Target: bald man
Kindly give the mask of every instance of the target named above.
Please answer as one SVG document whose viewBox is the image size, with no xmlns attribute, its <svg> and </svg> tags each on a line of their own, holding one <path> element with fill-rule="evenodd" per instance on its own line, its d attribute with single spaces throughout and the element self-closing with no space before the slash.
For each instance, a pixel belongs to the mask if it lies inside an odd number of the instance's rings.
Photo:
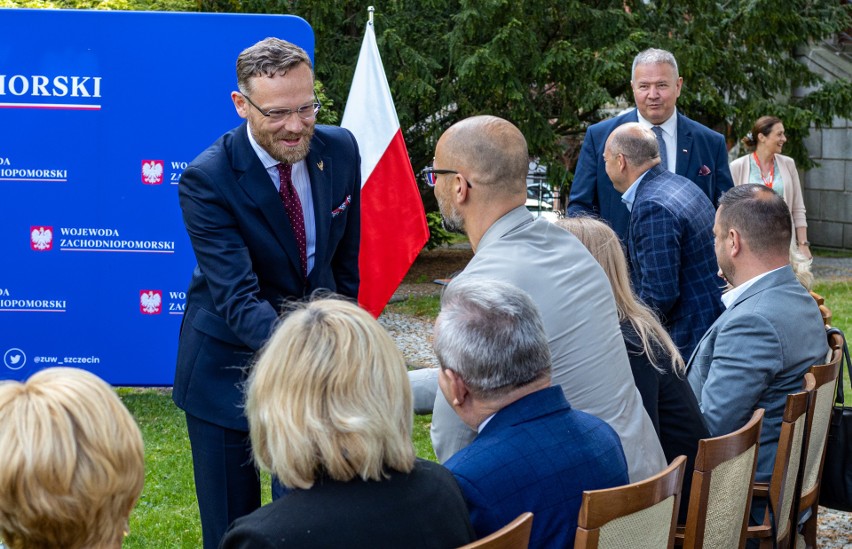
<svg viewBox="0 0 852 549">
<path fill-rule="evenodd" d="M 631 262 L 631 277 L 634 290 L 645 304 L 657 312 L 683 357 L 688 358 L 705 332 L 722 312 L 721 289 L 722 283 L 716 275 L 718 270 L 711 237 L 715 212 L 713 205 L 703 192 L 683 177 L 662 168 L 657 140 L 653 132 L 637 123 L 627 123 L 616 128 L 607 139 L 603 155 L 607 174 L 630 214 L 626 242 Z"/>
<path fill-rule="evenodd" d="M 433 166 L 427 168 L 446 228 L 467 234 L 475 255 L 467 267 L 450 285 L 470 277 L 492 278 L 509 283 L 528 292 L 541 312 L 552 357 L 552 383 L 561 388 L 572 407 L 603 419 L 616 431 L 624 448 L 631 482 L 644 479 L 662 470 L 666 464 L 663 452 L 634 382 L 620 330 L 613 296 L 606 275 L 595 260 L 574 236 L 542 219 L 536 220 L 525 207 L 527 173 L 529 157 L 526 141 L 517 127 L 505 120 L 492 116 L 477 116 L 463 120 L 449 128 L 438 141 Z M 443 462 L 472 441 L 477 433 L 462 422 L 440 393 L 435 400 L 432 422 L 432 440 L 438 459 Z"/>
</svg>

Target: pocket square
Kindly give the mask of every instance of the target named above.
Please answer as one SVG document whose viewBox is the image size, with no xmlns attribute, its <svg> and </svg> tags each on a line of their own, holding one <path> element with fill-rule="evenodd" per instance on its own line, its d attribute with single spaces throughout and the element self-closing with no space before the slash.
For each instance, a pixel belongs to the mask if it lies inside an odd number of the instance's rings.
<svg viewBox="0 0 852 549">
<path fill-rule="evenodd" d="M 700 176 L 705 176 L 710 175 L 711 171 L 709 167 L 705 165 L 702 165 L 698 172 L 699 177 Z"/>
<path fill-rule="evenodd" d="M 347 195 L 344 201 L 336 208 L 331 212 L 332 217 L 335 217 L 344 212 L 349 206 L 351 202 L 351 195 Z"/>
</svg>

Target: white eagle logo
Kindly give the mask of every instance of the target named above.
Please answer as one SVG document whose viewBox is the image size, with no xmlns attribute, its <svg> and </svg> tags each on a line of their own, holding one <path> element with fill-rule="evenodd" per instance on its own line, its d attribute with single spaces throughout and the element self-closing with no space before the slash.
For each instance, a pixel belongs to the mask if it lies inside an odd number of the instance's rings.
<svg viewBox="0 0 852 549">
<path fill-rule="evenodd" d="M 142 291 L 140 295 L 140 305 L 143 312 L 149 314 L 155 314 L 159 313 L 162 299 L 160 293 L 149 290 L 150 291 Z"/>
<path fill-rule="evenodd" d="M 150 184 L 156 184 L 162 182 L 163 166 L 162 162 L 151 160 L 142 164 L 142 171 L 143 181 Z"/>
<path fill-rule="evenodd" d="M 31 236 L 31 241 L 33 249 L 43 251 L 51 248 L 52 244 L 53 234 L 51 228 L 38 227 L 32 229 Z"/>
</svg>

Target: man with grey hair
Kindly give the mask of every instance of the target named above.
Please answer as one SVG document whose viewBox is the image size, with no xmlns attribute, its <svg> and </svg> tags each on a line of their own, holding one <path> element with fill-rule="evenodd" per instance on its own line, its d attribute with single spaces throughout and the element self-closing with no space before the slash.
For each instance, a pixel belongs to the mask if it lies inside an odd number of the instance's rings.
<svg viewBox="0 0 852 549">
<path fill-rule="evenodd" d="M 444 397 L 465 424 L 479 432 L 475 440 L 445 463 L 462 489 L 477 537 L 486 537 L 526 511 L 534 513 L 530 547 L 572 547 L 583 491 L 610 488 L 628 483 L 627 465 L 618 436 L 609 425 L 594 416 L 572 409 L 559 387 L 551 387 L 551 363 L 547 335 L 537 308 L 527 293 L 505 282 L 466 276 L 447 287 L 435 328 L 434 348 L 440 364 L 439 385 Z"/>
<path fill-rule="evenodd" d="M 242 51 L 237 60 L 237 90 L 230 94 L 237 113 L 246 122 L 222 136 L 184 170 L 178 190 L 184 221 L 198 264 L 192 275 L 180 334 L 173 399 L 186 414 L 205 549 L 216 548 L 230 522 L 260 507 L 260 481 L 252 462 L 247 420 L 243 414 L 245 368 L 268 338 L 286 301 L 301 299 L 322 288 L 353 298 L 358 294 L 360 159 L 355 138 L 346 129 L 314 125 L 320 106 L 315 96 L 312 63 L 305 50 L 278 38 L 267 38 Z"/>
<path fill-rule="evenodd" d="M 447 226 L 466 232 L 475 255 L 462 273 L 451 282 L 450 287 L 468 277 L 476 276 L 508 282 L 528 292 L 540 310 L 552 359 L 552 382 L 561 388 L 574 407 L 604 420 L 617 432 L 624 448 L 631 481 L 642 480 L 662 470 L 667 465 L 662 449 L 634 382 L 620 328 L 610 284 L 603 270 L 583 245 L 570 233 L 542 219 L 536 220 L 526 208 L 526 176 L 529 158 L 526 140 L 517 127 L 505 120 L 492 116 L 475 116 L 456 123 L 443 134 L 437 143 L 433 166 L 428 169 L 440 210 Z M 443 462 L 472 441 L 476 433 L 462 422 L 442 396 L 436 396 L 432 421 L 432 441 L 438 458 Z"/>
<path fill-rule="evenodd" d="M 631 83 L 636 109 L 588 127 L 580 153 L 571 188 L 567 211 L 569 215 L 593 214 L 607 221 L 623 241 L 626 241 L 629 213 L 621 201 L 618 193 L 614 191 L 603 161 L 603 150 L 607 137 L 616 127 L 629 122 L 636 122 L 654 131 L 659 146 L 663 168 L 691 181 L 716 205 L 721 194 L 732 187 L 733 183 L 728 164 L 727 148 L 722 135 L 688 118 L 675 108 L 684 80 L 679 76 L 677 62 L 670 52 L 654 48 L 641 51 L 634 59 L 631 76 Z"/>
<path fill-rule="evenodd" d="M 712 232 L 714 209 L 708 198 L 696 187 L 661 166 L 656 138 L 652 132 L 637 123 L 626 123 L 615 129 L 607 140 L 603 155 L 608 175 L 630 214 L 627 239 L 628 253 L 632 264 L 631 279 L 634 290 L 644 303 L 655 310 L 684 357 L 689 357 L 703 334 L 722 311 L 721 288 L 712 243 L 708 235 Z"/>
</svg>

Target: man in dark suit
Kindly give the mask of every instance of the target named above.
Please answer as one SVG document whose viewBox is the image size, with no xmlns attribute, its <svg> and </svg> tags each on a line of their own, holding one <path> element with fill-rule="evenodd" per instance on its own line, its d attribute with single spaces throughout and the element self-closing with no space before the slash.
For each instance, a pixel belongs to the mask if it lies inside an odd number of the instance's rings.
<svg viewBox="0 0 852 549">
<path fill-rule="evenodd" d="M 627 464 L 619 437 L 609 425 L 592 415 L 573 409 L 558 386 L 551 387 L 550 350 L 542 319 L 529 294 L 507 282 L 469 276 L 451 283 L 442 296 L 441 312 L 436 320 L 434 346 L 441 367 L 438 380 L 442 393 L 459 417 L 479 435 L 445 463 L 460 485 L 478 538 L 493 533 L 527 510 L 534 514 L 530 547 L 572 547 L 583 491 L 613 487 L 628 483 Z"/>
<path fill-rule="evenodd" d="M 173 399 L 186 413 L 205 548 L 215 548 L 231 521 L 260 507 L 259 477 L 252 463 L 248 426 L 242 410 L 243 394 L 241 384 L 255 352 L 264 345 L 287 301 L 301 299 L 322 288 L 356 299 L 358 290 L 360 159 L 355 138 L 345 129 L 314 125 L 319 106 L 314 93 L 312 63 L 303 49 L 282 40 L 268 38 L 244 50 L 237 59 L 238 89 L 230 94 L 237 112 L 246 122 L 220 138 L 193 161 L 181 176 L 179 195 L 184 220 L 198 264 L 192 275 L 180 336 Z"/>
<path fill-rule="evenodd" d="M 644 303 L 656 311 L 683 356 L 689 356 L 706 330 L 722 312 L 721 289 L 711 236 L 715 211 L 708 198 L 695 186 L 681 177 L 662 168 L 655 134 L 637 123 L 629 123 L 618 127 L 609 136 L 603 154 L 607 173 L 630 215 L 627 236 L 627 246 L 632 265 L 631 276 L 634 289 Z"/>
<path fill-rule="evenodd" d="M 629 214 L 607 176 L 602 156 L 606 139 L 613 130 L 624 123 L 635 122 L 658 133 L 664 168 L 694 182 L 715 205 L 722 193 L 733 186 L 729 168 L 726 144 L 722 135 L 688 118 L 676 110 L 676 104 L 684 80 L 679 76 L 676 60 L 670 52 L 657 49 L 648 49 L 638 54 L 633 63 L 631 84 L 637 109 L 588 127 L 580 153 L 571 188 L 567 211 L 569 215 L 593 214 L 606 220 L 624 242 L 626 238 Z"/>
<path fill-rule="evenodd" d="M 702 338 L 687 366 L 687 378 L 696 396 L 712 436 L 724 435 L 742 427 L 758 407 L 765 410 L 760 439 L 756 480 L 762 482 L 769 481 L 775 459 L 787 395 L 801 390 L 804 375 L 812 365 L 824 363 L 828 349 L 823 321 L 816 302 L 796 278 L 789 263 L 792 224 L 789 210 L 781 197 L 764 185 L 741 185 L 727 192 L 721 199 L 714 226 L 715 249 L 721 273 L 734 288 L 723 296 L 726 309 Z M 763 516 L 752 512 L 756 520 L 762 520 Z"/>
</svg>

